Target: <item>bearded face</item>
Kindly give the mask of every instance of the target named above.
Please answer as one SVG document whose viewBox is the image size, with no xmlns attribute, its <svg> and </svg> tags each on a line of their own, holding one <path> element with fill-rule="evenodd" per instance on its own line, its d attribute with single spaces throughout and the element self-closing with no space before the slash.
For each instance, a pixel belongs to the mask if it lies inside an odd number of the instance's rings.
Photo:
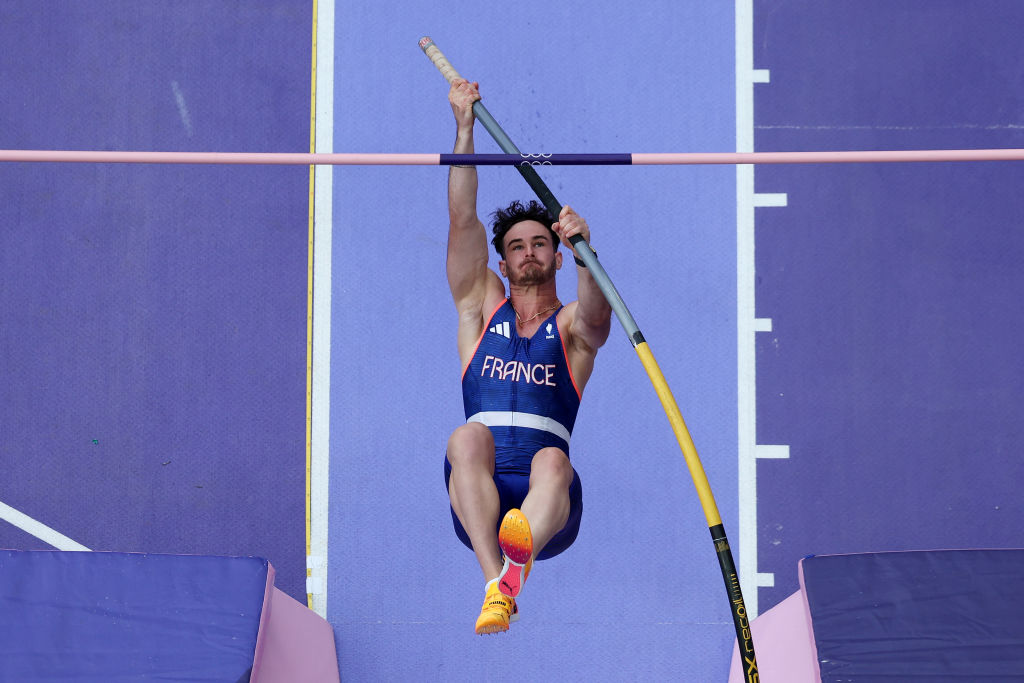
<svg viewBox="0 0 1024 683">
<path fill-rule="evenodd" d="M 504 237 L 505 257 L 503 263 L 503 273 L 512 285 L 521 286 L 529 286 L 542 284 L 554 278 L 560 262 L 560 256 L 556 251 L 549 229 L 542 224 L 535 221 L 524 221 L 513 226 Z"/>
<path fill-rule="evenodd" d="M 539 285 L 555 277 L 556 269 L 553 258 L 545 265 L 538 261 L 532 260 L 524 262 L 518 271 L 509 271 L 508 279 L 510 283 L 519 286 Z"/>
</svg>

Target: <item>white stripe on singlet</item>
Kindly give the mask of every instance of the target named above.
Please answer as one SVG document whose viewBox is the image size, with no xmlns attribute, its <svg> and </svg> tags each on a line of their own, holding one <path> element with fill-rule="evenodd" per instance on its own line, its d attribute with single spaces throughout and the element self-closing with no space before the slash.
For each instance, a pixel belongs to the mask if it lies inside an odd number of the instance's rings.
<svg viewBox="0 0 1024 683">
<path fill-rule="evenodd" d="M 467 422 L 477 422 L 490 427 L 505 426 L 533 428 L 551 433 L 559 437 L 569 444 L 570 433 L 566 427 L 549 417 L 526 413 L 510 411 L 481 411 L 468 418 Z"/>
</svg>

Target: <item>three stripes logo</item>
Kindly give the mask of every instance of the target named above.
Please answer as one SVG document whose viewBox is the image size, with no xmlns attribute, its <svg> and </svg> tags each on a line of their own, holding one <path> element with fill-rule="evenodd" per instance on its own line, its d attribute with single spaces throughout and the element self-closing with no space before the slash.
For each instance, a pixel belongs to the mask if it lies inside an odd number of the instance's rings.
<svg viewBox="0 0 1024 683">
<path fill-rule="evenodd" d="M 510 338 L 511 336 L 510 324 L 508 320 L 493 326 L 489 328 L 489 332 L 493 333 L 498 334 L 506 338 Z"/>
</svg>

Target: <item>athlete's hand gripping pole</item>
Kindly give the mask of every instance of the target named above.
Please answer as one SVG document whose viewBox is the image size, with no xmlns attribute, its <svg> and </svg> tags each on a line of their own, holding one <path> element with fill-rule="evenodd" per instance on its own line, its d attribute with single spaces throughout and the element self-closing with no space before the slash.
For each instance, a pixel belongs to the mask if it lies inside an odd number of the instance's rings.
<svg viewBox="0 0 1024 683">
<path fill-rule="evenodd" d="M 580 235 L 573 235 L 570 242 L 576 254 L 585 264 L 614 311 L 636 351 L 660 399 L 684 456 L 707 520 L 727 590 L 746 680 L 751 683 L 759 679 L 749 623 L 732 554 L 710 486 L 693 442 L 670 389 L 639 328 L 597 257 Z M 524 162 L 516 167 L 551 214 L 557 217 L 561 211 L 561 205 L 530 163 L 528 155 L 524 155 Z M 522 154 L 479 100 L 473 103 L 473 113 L 506 154 Z M 444 55 L 428 36 L 419 40 L 419 45 L 449 83 L 461 77 Z"/>
</svg>

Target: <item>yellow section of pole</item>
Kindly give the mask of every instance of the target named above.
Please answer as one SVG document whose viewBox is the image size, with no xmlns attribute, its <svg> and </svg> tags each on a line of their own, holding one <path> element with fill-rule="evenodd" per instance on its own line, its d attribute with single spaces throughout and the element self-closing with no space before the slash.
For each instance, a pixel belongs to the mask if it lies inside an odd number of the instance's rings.
<svg viewBox="0 0 1024 683">
<path fill-rule="evenodd" d="M 685 459 L 688 468 L 692 478 L 709 527 L 713 527 L 722 523 L 719 512 L 706 475 L 695 446 L 672 393 L 646 341 L 635 346 L 637 353 L 661 402 Z"/>
</svg>

